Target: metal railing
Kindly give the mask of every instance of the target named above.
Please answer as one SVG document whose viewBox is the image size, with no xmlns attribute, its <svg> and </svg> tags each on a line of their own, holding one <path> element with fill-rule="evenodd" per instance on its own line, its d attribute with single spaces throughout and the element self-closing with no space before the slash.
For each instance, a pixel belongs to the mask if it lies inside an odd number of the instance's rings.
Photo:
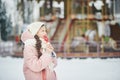
<svg viewBox="0 0 120 80">
<path fill-rule="evenodd" d="M 20 44 L 15 42 L 16 41 L 1 41 L 0 44 L 0 56 L 10 56 L 15 54 L 15 52 L 22 52 L 23 45 Z"/>
<path fill-rule="evenodd" d="M 14 43 L 12 41 L 2 42 L 4 41 L 0 42 L 0 55 L 5 56 L 7 56 L 13 54 Z"/>
<path fill-rule="evenodd" d="M 93 53 L 103 53 L 114 52 L 118 52 L 119 54 L 120 50 L 120 41 L 116 41 L 116 43 L 108 42 L 103 42 L 105 43 L 101 42 L 90 42 L 90 41 L 88 42 L 80 43 L 76 46 L 71 46 L 71 43 L 67 44 L 69 43 L 63 43 L 62 45 L 57 41 L 53 41 L 51 42 L 53 46 L 56 53 L 61 53 L 65 54 L 70 53 L 88 53 L 86 54 Z M 12 41 L 7 41 L 9 42 L 0 42 L 0 55 L 4 56 L 13 55 L 16 53 L 14 52 L 20 52 L 22 55 L 23 45 Z"/>
<path fill-rule="evenodd" d="M 120 52 L 120 41 L 116 41 L 115 43 L 109 42 L 95 42 L 91 41 L 80 43 L 75 46 L 72 46 L 70 42 L 69 44 L 67 43 L 63 43 L 63 45 L 61 45 L 56 41 L 52 41 L 54 42 L 51 42 L 54 47 L 56 52 L 71 53 L 100 53 L 115 52 Z"/>
</svg>

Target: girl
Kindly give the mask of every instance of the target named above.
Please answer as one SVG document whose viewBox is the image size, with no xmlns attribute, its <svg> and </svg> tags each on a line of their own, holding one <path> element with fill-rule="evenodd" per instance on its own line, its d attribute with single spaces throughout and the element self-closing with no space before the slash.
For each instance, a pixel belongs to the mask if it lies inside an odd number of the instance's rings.
<svg viewBox="0 0 120 80">
<path fill-rule="evenodd" d="M 21 36 L 21 40 L 22 40 L 24 44 L 24 48 L 23 52 L 24 60 L 23 70 L 25 78 L 25 80 L 57 80 L 55 71 L 54 70 L 54 69 L 57 64 L 56 54 L 55 54 L 53 50 L 53 46 L 48 42 L 47 37 L 47 32 L 45 24 L 42 22 L 34 22 L 29 25 L 28 26 L 26 30 Z"/>
</svg>

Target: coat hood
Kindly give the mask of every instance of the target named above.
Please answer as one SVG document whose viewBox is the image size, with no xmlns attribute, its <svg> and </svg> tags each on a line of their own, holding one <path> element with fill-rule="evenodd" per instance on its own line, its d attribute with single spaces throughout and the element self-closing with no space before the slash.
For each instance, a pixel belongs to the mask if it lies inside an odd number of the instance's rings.
<svg viewBox="0 0 120 80">
<path fill-rule="evenodd" d="M 25 42 L 26 41 L 30 39 L 34 39 L 34 37 L 35 36 L 31 35 L 31 33 L 27 30 L 23 32 L 21 36 L 21 39 L 24 44 Z"/>
</svg>

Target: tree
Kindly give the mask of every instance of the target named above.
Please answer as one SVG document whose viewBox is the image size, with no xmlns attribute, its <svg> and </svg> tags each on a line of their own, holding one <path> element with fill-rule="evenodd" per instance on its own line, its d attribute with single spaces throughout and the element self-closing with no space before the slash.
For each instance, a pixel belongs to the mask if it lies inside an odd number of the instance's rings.
<svg viewBox="0 0 120 80">
<path fill-rule="evenodd" d="M 1 3 L 3 2 L 0 0 L 0 32 L 1 34 L 0 35 L 2 40 L 7 41 L 9 35 L 7 34 L 10 34 L 10 29 L 12 28 L 10 23 L 10 19 L 6 16 L 6 12 L 5 3 Z"/>
</svg>

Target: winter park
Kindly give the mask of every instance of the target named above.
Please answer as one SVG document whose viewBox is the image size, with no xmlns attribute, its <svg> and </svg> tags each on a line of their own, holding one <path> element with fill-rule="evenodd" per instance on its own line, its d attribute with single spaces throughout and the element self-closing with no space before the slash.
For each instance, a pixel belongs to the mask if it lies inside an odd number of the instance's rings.
<svg viewBox="0 0 120 80">
<path fill-rule="evenodd" d="M 120 22 L 120 9 L 119 11 L 120 4 L 120 0 L 0 0 L 0 80 L 120 80 Z"/>
</svg>

